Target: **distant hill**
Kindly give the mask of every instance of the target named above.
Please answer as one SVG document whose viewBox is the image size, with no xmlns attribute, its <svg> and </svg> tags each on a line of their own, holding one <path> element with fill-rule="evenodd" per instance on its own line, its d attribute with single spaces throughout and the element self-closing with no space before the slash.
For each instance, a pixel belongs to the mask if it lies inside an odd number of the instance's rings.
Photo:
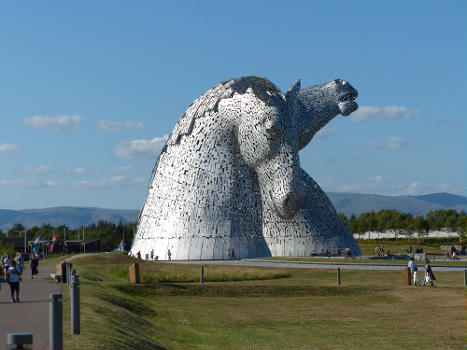
<svg viewBox="0 0 467 350">
<path fill-rule="evenodd" d="M 49 223 L 55 226 L 64 224 L 71 228 L 76 228 L 103 220 L 116 223 L 120 222 L 127 223 L 131 221 L 135 221 L 139 213 L 139 210 L 129 210 L 107 209 L 88 207 L 57 207 L 53 208 L 16 210 L 8 210 L 0 209 L 0 229 L 7 230 L 15 223 L 22 223 L 27 229 L 35 225 L 39 226 L 43 223 Z"/>
<path fill-rule="evenodd" d="M 430 210 L 445 209 L 454 209 L 458 211 L 467 211 L 467 198 L 459 195 L 455 195 L 447 193 L 439 193 L 416 196 L 388 196 L 368 194 L 344 193 L 339 193 L 329 192 L 327 194 L 338 212 L 343 212 L 348 216 L 353 213 L 357 216 L 364 212 L 377 211 L 383 209 L 396 209 L 402 212 L 410 213 L 413 215 L 426 215 Z"/>
<path fill-rule="evenodd" d="M 329 197 L 338 212 L 344 212 L 348 217 L 353 213 L 357 216 L 364 212 L 377 211 L 381 209 L 396 209 L 402 212 L 407 212 L 413 215 L 425 214 L 432 210 L 443 209 L 454 209 L 458 211 L 467 211 L 467 197 L 445 193 L 439 193 L 417 196 L 387 196 L 368 194 L 344 193 L 327 192 Z M 55 226 L 64 224 L 71 228 L 76 228 L 103 220 L 116 223 L 120 221 L 127 223 L 136 220 L 140 210 L 129 210 L 107 209 L 87 207 L 57 207 L 55 208 L 15 210 L 0 209 L 0 229 L 7 231 L 14 223 L 21 223 L 27 228 L 44 223 L 49 223 Z"/>
</svg>

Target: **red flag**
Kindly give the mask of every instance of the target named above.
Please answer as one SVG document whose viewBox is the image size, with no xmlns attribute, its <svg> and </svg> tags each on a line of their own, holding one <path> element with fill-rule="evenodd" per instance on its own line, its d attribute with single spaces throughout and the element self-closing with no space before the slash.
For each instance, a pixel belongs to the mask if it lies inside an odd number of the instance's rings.
<svg viewBox="0 0 467 350">
<path fill-rule="evenodd" d="M 55 243 L 58 236 L 59 235 L 55 234 L 52 239 L 52 242 L 51 243 L 49 252 L 51 253 L 53 252 Z"/>
</svg>

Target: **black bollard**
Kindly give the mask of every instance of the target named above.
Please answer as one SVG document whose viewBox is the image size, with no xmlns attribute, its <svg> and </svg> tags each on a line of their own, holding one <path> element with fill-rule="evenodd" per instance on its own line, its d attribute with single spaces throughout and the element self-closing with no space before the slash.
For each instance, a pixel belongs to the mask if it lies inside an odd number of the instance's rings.
<svg viewBox="0 0 467 350">
<path fill-rule="evenodd" d="M 71 316 L 71 334 L 80 334 L 80 298 L 79 279 L 79 275 L 73 274 L 72 277 L 70 291 Z"/>
<path fill-rule="evenodd" d="M 49 350 L 63 350 L 63 326 L 62 303 L 63 294 L 49 294 L 50 301 L 49 308 Z"/>
<path fill-rule="evenodd" d="M 31 333 L 8 333 L 7 336 L 7 349 L 10 350 L 32 350 L 33 342 L 33 334 Z"/>
<path fill-rule="evenodd" d="M 340 268 L 337 268 L 337 284 L 340 285 L 341 285 L 341 272 Z"/>
<path fill-rule="evenodd" d="M 200 283 L 201 285 L 204 281 L 204 266 L 201 266 L 200 269 Z"/>
<path fill-rule="evenodd" d="M 467 287 L 467 270 L 464 270 L 464 286 Z"/>
<path fill-rule="evenodd" d="M 67 267 L 66 262 L 63 262 L 61 265 L 61 283 L 66 283 L 67 279 Z"/>
</svg>

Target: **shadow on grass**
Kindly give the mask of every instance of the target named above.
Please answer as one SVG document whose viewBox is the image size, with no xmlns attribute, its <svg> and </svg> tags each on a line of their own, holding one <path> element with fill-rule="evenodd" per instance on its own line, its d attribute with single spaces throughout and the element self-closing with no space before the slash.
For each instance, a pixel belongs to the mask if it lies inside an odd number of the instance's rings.
<svg viewBox="0 0 467 350">
<path fill-rule="evenodd" d="M 120 312 L 116 314 L 114 309 L 103 306 L 95 308 L 95 312 L 105 319 L 106 326 L 99 329 L 94 329 L 93 332 L 98 339 L 103 349 L 148 350 L 153 349 L 160 350 L 165 349 L 153 340 L 159 330 L 156 329 L 153 324 L 146 320 L 139 314 L 140 308 L 132 308 L 133 312 L 124 313 Z"/>
<path fill-rule="evenodd" d="M 143 284 L 139 285 L 125 284 L 119 284 L 112 287 L 129 295 L 141 297 L 160 296 L 193 296 L 238 297 L 271 297 L 320 296 L 353 296 L 373 294 L 378 291 L 374 287 L 370 288 L 361 286 L 314 286 L 292 285 L 288 286 L 266 285 L 250 285 L 230 284 L 226 285 L 208 284 L 186 284 L 182 285 L 178 284 Z"/>
<path fill-rule="evenodd" d="M 98 298 L 116 306 L 124 309 L 141 317 L 148 317 L 153 317 L 157 316 L 157 312 L 152 309 L 148 307 L 141 301 L 134 298 L 137 295 L 125 293 L 112 293 L 110 289 L 105 291 L 99 291 L 96 295 Z M 119 289 L 114 287 L 114 289 L 119 290 Z M 143 319 L 141 318 L 141 322 Z"/>
</svg>

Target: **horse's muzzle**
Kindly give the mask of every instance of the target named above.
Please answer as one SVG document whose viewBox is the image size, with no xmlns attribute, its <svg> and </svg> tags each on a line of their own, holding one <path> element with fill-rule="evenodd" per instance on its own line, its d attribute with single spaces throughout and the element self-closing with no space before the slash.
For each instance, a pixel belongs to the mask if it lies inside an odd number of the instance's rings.
<svg viewBox="0 0 467 350">
<path fill-rule="evenodd" d="M 272 195 L 271 196 L 277 212 L 279 216 L 285 219 L 291 219 L 296 213 L 299 209 L 301 205 L 302 198 L 295 192 L 290 192 L 287 194 L 277 202 L 274 199 Z"/>
</svg>

